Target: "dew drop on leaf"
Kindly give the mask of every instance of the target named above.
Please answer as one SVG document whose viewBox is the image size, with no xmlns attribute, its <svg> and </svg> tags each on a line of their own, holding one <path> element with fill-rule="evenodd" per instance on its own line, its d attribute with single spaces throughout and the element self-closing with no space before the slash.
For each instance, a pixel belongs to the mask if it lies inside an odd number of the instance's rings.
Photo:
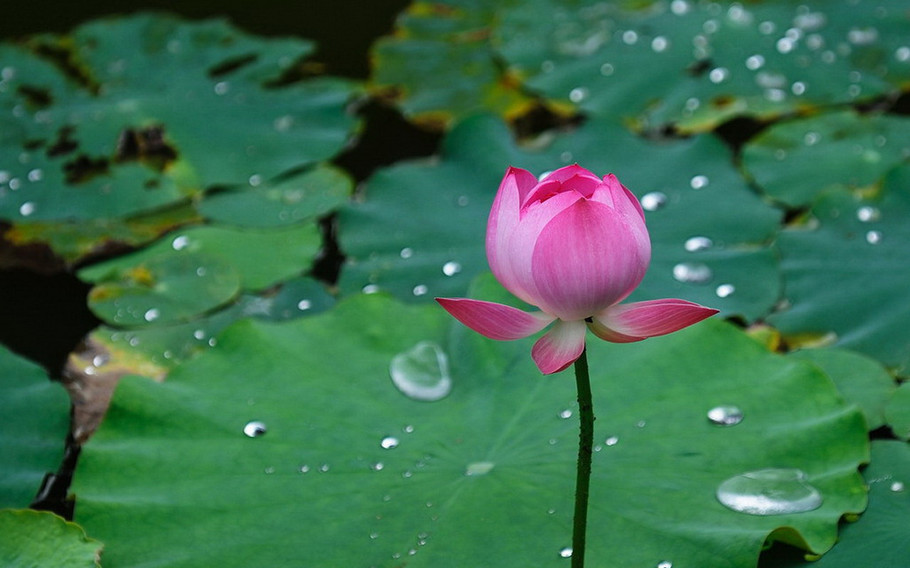
<svg viewBox="0 0 910 568">
<path fill-rule="evenodd" d="M 739 407 L 731 405 L 721 405 L 708 410 L 707 417 L 710 422 L 717 425 L 726 426 L 731 426 L 736 425 L 742 422 L 744 416 L 742 411 Z"/>
<path fill-rule="evenodd" d="M 381 439 L 380 443 L 380 447 L 384 449 L 393 449 L 399 446 L 399 442 L 398 438 L 391 436 L 386 436 Z"/>
<path fill-rule="evenodd" d="M 709 282 L 713 276 L 711 269 L 706 265 L 702 263 L 678 263 L 673 268 L 673 278 L 680 282 L 701 284 Z"/>
<path fill-rule="evenodd" d="M 721 483 L 716 492 L 716 496 L 720 503 L 732 510 L 748 514 L 764 516 L 799 513 L 814 510 L 821 506 L 823 499 L 821 494 L 816 488 L 809 484 L 807 475 L 801 470 L 793 468 L 769 468 L 736 475 Z"/>
<path fill-rule="evenodd" d="M 735 285 L 727 283 L 718 286 L 715 290 L 715 294 L 720 298 L 726 298 L 732 295 L 735 291 Z"/>
<path fill-rule="evenodd" d="M 573 551 L 571 547 L 562 547 L 564 548 L 560 549 L 558 553 L 561 558 L 571 558 Z"/>
<path fill-rule="evenodd" d="M 651 192 L 642 196 L 640 200 L 643 209 L 649 211 L 656 211 L 665 206 L 668 200 L 667 196 L 661 192 Z"/>
<path fill-rule="evenodd" d="M 439 345 L 430 341 L 421 341 L 408 351 L 396 355 L 391 361 L 389 371 L 393 383 L 400 392 L 412 399 L 422 401 L 437 401 L 448 395 L 452 388 L 452 380 L 449 374 L 448 357 Z"/>
<path fill-rule="evenodd" d="M 246 436 L 253 438 L 263 436 L 267 432 L 267 428 L 264 422 L 254 420 L 249 422 L 244 426 L 243 431 Z"/>
<path fill-rule="evenodd" d="M 685 250 L 689 252 L 695 252 L 709 249 L 713 246 L 713 242 L 710 238 L 702 236 L 695 236 L 686 240 L 684 244 Z"/>
</svg>

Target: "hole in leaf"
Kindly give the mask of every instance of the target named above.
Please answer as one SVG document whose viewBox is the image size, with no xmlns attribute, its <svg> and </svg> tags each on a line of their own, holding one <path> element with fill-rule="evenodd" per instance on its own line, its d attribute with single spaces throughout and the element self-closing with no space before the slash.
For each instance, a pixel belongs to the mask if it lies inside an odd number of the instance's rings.
<svg viewBox="0 0 910 568">
<path fill-rule="evenodd" d="M 118 140 L 115 158 L 117 162 L 139 161 L 148 165 L 159 171 L 163 170 L 167 164 L 177 158 L 177 151 L 167 143 L 163 126 L 157 125 L 138 130 L 131 128 L 127 128 L 121 132 Z"/>
</svg>

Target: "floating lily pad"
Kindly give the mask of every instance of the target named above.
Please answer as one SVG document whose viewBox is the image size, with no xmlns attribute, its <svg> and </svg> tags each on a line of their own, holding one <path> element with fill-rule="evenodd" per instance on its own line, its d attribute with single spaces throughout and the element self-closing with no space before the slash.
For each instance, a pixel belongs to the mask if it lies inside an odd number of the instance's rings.
<svg viewBox="0 0 910 568">
<path fill-rule="evenodd" d="M 100 567 L 100 556 L 103 545 L 94 539 L 88 538 L 83 529 L 77 525 L 51 513 L 29 510 L 1 509 L 0 514 L 0 532 L 4 537 L 0 544 L 0 565 L 19 568 L 61 568 Z"/>
<path fill-rule="evenodd" d="M 869 508 L 857 521 L 843 524 L 838 544 L 827 554 L 817 561 L 786 565 L 786 568 L 854 568 L 858 566 L 874 566 L 878 568 L 899 568 L 905 565 L 910 553 L 910 542 L 907 538 L 907 527 L 910 522 L 910 447 L 904 443 L 893 441 L 873 441 L 871 448 L 872 462 L 863 473 L 869 488 Z"/>
<path fill-rule="evenodd" d="M 910 213 L 910 167 L 901 167 L 887 176 L 880 191 L 865 200 L 842 191 L 831 191 L 820 197 L 811 210 L 813 221 L 806 227 L 784 231 L 779 237 L 786 304 L 782 311 L 770 316 L 769 321 L 778 327 L 791 343 L 818 342 L 834 343 L 872 356 L 900 374 L 905 373 L 910 363 L 910 336 L 906 323 L 910 315 L 910 303 L 906 283 L 910 278 L 910 266 L 907 261 L 908 226 L 906 221 Z"/>
<path fill-rule="evenodd" d="M 0 217 L 16 223 L 60 221 L 59 231 L 66 232 L 73 220 L 90 220 L 88 234 L 98 219 L 132 216 L 186 201 L 211 187 L 264 182 L 290 170 L 325 160 L 341 150 L 356 127 L 356 120 L 346 108 L 358 91 L 350 81 L 327 78 L 300 79 L 300 64 L 313 50 L 313 43 L 304 40 L 254 38 L 219 20 L 188 22 L 156 13 L 89 22 L 65 36 L 41 35 L 21 44 L 0 46 L 4 67 L 0 87 L 0 108 L 5 109 L 0 124 Z M 51 244 L 60 238 L 52 225 L 43 229 Z"/>
<path fill-rule="evenodd" d="M 541 377 L 528 356 L 530 341 L 492 342 L 467 331 L 434 305 L 405 306 L 381 295 L 353 296 L 323 315 L 275 325 L 244 320 L 223 332 L 215 348 L 174 370 L 165 384 L 127 377 L 119 386 L 104 424 L 83 450 L 74 483 L 77 520 L 106 543 L 105 564 L 110 567 L 154 563 L 188 567 L 204 560 L 222 566 L 298 564 L 401 566 L 463 566 L 482 561 L 492 566 L 564 566 L 560 552 L 570 541 L 577 429 L 574 386 L 569 376 Z M 868 457 L 863 416 L 844 405 L 829 379 L 813 366 L 775 356 L 719 319 L 667 337 L 621 347 L 594 340 L 589 346 L 597 416 L 588 557 L 593 565 L 654 566 L 666 560 L 677 565 L 751 567 L 769 535 L 822 552 L 833 544 L 840 515 L 863 510 L 866 495 L 856 466 Z M 721 483 L 735 475 L 765 468 L 794 468 L 806 473 L 803 484 L 822 498 L 814 510 L 773 516 L 747 514 L 725 508 L 714 496 Z M 421 369 L 453 383 L 449 395 L 433 403 L 412 399 L 391 380 L 390 365 L 423 344 L 447 363 Z M 737 404 L 745 416 L 739 424 L 719 427 L 706 417 L 712 405 Z M 494 300 L 504 297 L 501 289 L 487 287 L 480 296 Z"/>
<path fill-rule="evenodd" d="M 892 115 L 871 114 L 861 115 L 853 111 L 837 111 L 777 124 L 762 132 L 746 145 L 743 152 L 743 163 L 747 171 L 768 195 L 791 206 L 807 205 L 819 194 L 829 189 L 858 190 L 874 193 L 887 173 L 896 166 L 910 158 L 910 118 Z"/>
<path fill-rule="evenodd" d="M 517 81 L 504 75 L 489 40 L 496 13 L 515 0 L 497 0 L 493 2 L 478 2 L 474 0 L 452 0 L 441 2 L 420 0 L 413 3 L 397 20 L 395 35 L 378 40 L 372 49 L 373 71 L 371 89 L 380 95 L 397 100 L 404 112 L 419 122 L 433 125 L 444 124 L 482 110 L 494 110 L 511 117 L 527 108 L 532 99 L 519 90 Z"/>
<path fill-rule="evenodd" d="M 67 434 L 69 429 L 69 415 L 70 401 L 65 389 L 58 383 L 51 382 L 42 368 L 16 355 L 0 344 L 0 410 L 4 418 L 0 439 L 0 453 L 4 457 L 0 462 L 0 507 L 24 507 L 29 505 L 36 495 L 46 473 L 56 471 L 61 462 Z"/>
<path fill-rule="evenodd" d="M 284 226 L 314 219 L 327 214 L 348 201 L 353 187 L 351 179 L 339 169 L 326 166 L 320 166 L 298 174 L 244 189 L 235 188 L 206 195 L 198 206 L 198 210 L 207 218 L 225 224 L 248 227 L 271 227 Z"/>
<path fill-rule="evenodd" d="M 887 421 L 896 435 L 905 441 L 910 439 L 910 382 L 905 382 L 894 392 L 885 410 L 885 414 Z"/>
<path fill-rule="evenodd" d="M 789 357 L 810 361 L 818 365 L 833 379 L 839 390 L 850 403 L 857 404 L 862 410 L 870 430 L 874 430 L 885 424 L 885 408 L 896 388 L 896 381 L 877 361 L 844 349 L 826 348 L 824 349 L 804 349 L 791 353 Z"/>
<path fill-rule="evenodd" d="M 448 136 L 440 162 L 414 162 L 379 171 L 367 184 L 365 201 L 343 209 L 339 215 L 341 244 L 350 261 L 341 274 L 342 291 L 387 290 L 402 299 L 421 300 L 436 296 L 463 295 L 470 278 L 487 269 L 483 244 L 489 208 L 506 166 L 525 167 L 538 175 L 574 161 L 599 174 L 613 173 L 643 201 L 653 245 L 652 267 L 633 299 L 681 297 L 753 319 L 766 313 L 778 298 L 779 279 L 775 255 L 769 245 L 777 230 L 781 214 L 754 195 L 732 166 L 730 152 L 718 141 L 707 136 L 666 144 L 649 143 L 607 120 L 591 120 L 572 134 L 553 138 L 543 149 L 530 150 L 516 146 L 504 125 L 493 117 L 478 117 L 461 122 Z"/>
<path fill-rule="evenodd" d="M 910 50 L 905 43 L 909 18 L 900 0 L 887 0 L 835 5 L 817 0 L 796 5 L 786 2 L 741 3 L 737 2 L 707 3 L 689 1 L 606 3 L 593 0 L 569 4 L 552 0 L 535 0 L 503 11 L 492 40 L 510 71 L 525 78 L 525 86 L 553 100 L 573 105 L 590 114 L 640 119 L 640 126 L 654 127 L 673 122 L 682 131 L 706 131 L 736 115 L 768 118 L 812 107 L 855 102 L 897 92 L 910 75 Z"/>
</svg>

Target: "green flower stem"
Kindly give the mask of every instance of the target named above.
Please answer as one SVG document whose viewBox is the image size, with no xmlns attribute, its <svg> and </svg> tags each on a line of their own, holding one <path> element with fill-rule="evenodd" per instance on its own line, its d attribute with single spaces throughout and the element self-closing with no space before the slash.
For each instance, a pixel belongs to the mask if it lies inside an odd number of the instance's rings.
<svg viewBox="0 0 910 568">
<path fill-rule="evenodd" d="M 595 418 L 593 412 L 593 406 L 586 352 L 586 348 L 574 363 L 578 397 L 580 427 L 575 500 L 572 546 L 572 568 L 580 568 L 584 567 L 587 516 L 593 444 L 593 427 Z"/>
</svg>

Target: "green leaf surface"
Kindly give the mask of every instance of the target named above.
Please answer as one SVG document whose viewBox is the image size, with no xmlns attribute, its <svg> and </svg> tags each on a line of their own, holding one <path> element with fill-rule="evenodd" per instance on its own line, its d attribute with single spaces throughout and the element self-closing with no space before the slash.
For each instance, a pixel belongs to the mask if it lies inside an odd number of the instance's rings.
<svg viewBox="0 0 910 568">
<path fill-rule="evenodd" d="M 0 45 L 5 74 L 0 82 L 0 131 L 0 217 L 17 223 L 84 220 L 93 223 L 99 218 L 122 218 L 180 203 L 214 186 L 258 185 L 288 171 L 325 160 L 341 150 L 357 126 L 356 118 L 346 109 L 359 90 L 352 82 L 331 78 L 302 78 L 301 61 L 314 51 L 311 41 L 287 38 L 257 38 L 241 32 L 223 20 L 186 22 L 159 13 L 90 21 L 67 35 L 43 35 L 18 45 Z"/>
<path fill-rule="evenodd" d="M 910 57 L 905 38 L 909 17 L 901 0 L 878 0 L 855 3 L 832 3 L 816 0 L 797 5 L 782 0 L 758 3 L 646 2 L 607 3 L 590 0 L 567 4 L 556 0 L 534 0 L 503 11 L 492 40 L 511 72 L 525 78 L 525 86 L 555 101 L 573 105 L 589 114 L 637 119 L 641 127 L 659 127 L 670 122 L 683 131 L 706 131 L 733 117 L 745 115 L 765 119 L 813 107 L 862 101 L 899 91 L 910 76 Z"/>
<path fill-rule="evenodd" d="M 910 266 L 907 261 L 908 225 L 906 221 L 910 213 L 910 167 L 903 166 L 887 176 L 880 191 L 869 199 L 861 199 L 842 191 L 831 191 L 821 196 L 811 210 L 813 221 L 806 227 L 784 231 L 779 239 L 787 304 L 784 310 L 770 316 L 769 321 L 778 327 L 792 343 L 823 340 L 864 353 L 877 359 L 900 374 L 905 373 L 910 361 L 910 334 L 905 323 L 910 315 L 910 303 L 906 283 L 910 278 Z"/>
<path fill-rule="evenodd" d="M 234 298 L 242 290 L 260 290 L 291 278 L 309 268 L 322 243 L 314 223 L 270 229 L 237 229 L 213 225 L 193 227 L 179 230 L 143 250 L 89 267 L 79 272 L 80 279 L 97 284 L 89 294 L 89 307 L 104 321 L 120 326 L 172 323 L 194 317 L 219 306 Z"/>
<path fill-rule="evenodd" d="M 885 409 L 896 388 L 896 381 L 877 361 L 845 349 L 826 348 L 824 349 L 803 349 L 789 354 L 790 357 L 815 363 L 830 376 L 848 402 L 858 405 L 862 410 L 870 430 L 874 430 L 885 424 Z"/>
<path fill-rule="evenodd" d="M 207 194 L 197 207 L 201 214 L 210 220 L 229 225 L 263 228 L 285 226 L 315 219 L 330 212 L 348 201 L 353 187 L 351 179 L 340 170 L 329 166 L 322 165 L 295 175 L 243 189 L 234 188 L 224 191 Z"/>
<path fill-rule="evenodd" d="M 165 384 L 130 377 L 121 382 L 103 426 L 84 448 L 75 479 L 76 519 L 106 543 L 105 562 L 108 567 L 153 565 L 196 566 L 201 558 L 220 566 L 279 565 L 467 566 L 564 566 L 560 551 L 570 543 L 576 431 L 573 381 L 566 374 L 542 378 L 528 356 L 530 341 L 494 342 L 467 331 L 434 305 L 406 306 L 381 295 L 353 296 L 320 316 L 279 324 L 242 321 L 223 332 L 215 348 L 176 369 Z M 828 378 L 814 367 L 774 355 L 722 321 L 711 321 L 674 335 L 623 346 L 592 340 L 590 354 L 597 420 L 588 556 L 591 566 L 654 566 L 665 559 L 677 565 L 751 567 L 769 534 L 822 552 L 834 543 L 838 517 L 865 508 L 865 492 L 856 467 L 868 457 L 863 416 L 845 406 Z M 802 469 L 824 498 L 817 510 L 776 516 L 749 515 L 725 508 L 714 497 L 720 483 L 732 476 L 769 467 Z M 436 356 L 428 378 L 452 385 L 447 395 L 427 403 L 401 364 L 418 348 Z M 711 424 L 705 413 L 720 404 L 736 404 L 743 410 L 743 422 L 727 427 Z M 477 295 L 490 300 L 506 297 L 500 288 L 485 284 Z"/>
<path fill-rule="evenodd" d="M 897 436 L 906 441 L 910 439 L 910 382 L 905 382 L 894 392 L 885 410 L 885 416 L 889 425 Z"/>
<path fill-rule="evenodd" d="M 651 144 L 607 120 L 592 120 L 571 134 L 550 139 L 542 148 L 529 149 L 516 146 L 505 126 L 493 117 L 478 117 L 461 122 L 447 137 L 441 161 L 404 163 L 381 171 L 368 181 L 365 201 L 340 210 L 341 246 L 349 258 L 340 281 L 341 291 L 387 290 L 402 299 L 427 299 L 436 296 L 463 295 L 470 278 L 487 269 L 483 245 L 489 208 L 506 166 L 510 164 L 540 174 L 574 161 L 599 174 L 613 173 L 643 201 L 653 248 L 652 266 L 633 299 L 680 297 L 753 319 L 766 313 L 778 298 L 779 279 L 775 255 L 769 245 L 777 229 L 781 214 L 758 199 L 732 167 L 730 152 L 718 140 L 706 136 L 673 143 Z"/>
<path fill-rule="evenodd" d="M 880 568 L 903 568 L 910 554 L 910 533 L 907 528 L 910 524 L 910 450 L 906 443 L 894 441 L 874 441 L 871 446 L 872 462 L 862 473 L 869 487 L 869 503 L 866 512 L 855 522 L 844 524 L 838 544 L 818 561 L 789 564 L 784 568 L 806 567 L 821 568 L 855 568 L 861 566 Z"/>
<path fill-rule="evenodd" d="M 0 436 L 0 501 L 0 507 L 25 507 L 34 499 L 46 473 L 56 471 L 61 462 L 69 425 L 70 400 L 65 390 L 59 383 L 51 382 L 41 367 L 14 354 L 0 344 L 0 411 L 4 418 Z"/>
<path fill-rule="evenodd" d="M 83 529 L 77 525 L 51 513 L 31 510 L 0 509 L 0 534 L 4 535 L 0 543 L 0 564 L 12 568 L 72 568 L 101 566 L 99 559 L 103 545 L 94 539 L 88 538 Z"/>
<path fill-rule="evenodd" d="M 872 114 L 860 115 L 851 110 L 833 112 L 779 123 L 764 131 L 745 145 L 742 164 L 766 194 L 791 206 L 809 205 L 819 194 L 832 189 L 876 191 L 887 173 L 910 157 L 910 118 L 892 115 Z"/>
</svg>

